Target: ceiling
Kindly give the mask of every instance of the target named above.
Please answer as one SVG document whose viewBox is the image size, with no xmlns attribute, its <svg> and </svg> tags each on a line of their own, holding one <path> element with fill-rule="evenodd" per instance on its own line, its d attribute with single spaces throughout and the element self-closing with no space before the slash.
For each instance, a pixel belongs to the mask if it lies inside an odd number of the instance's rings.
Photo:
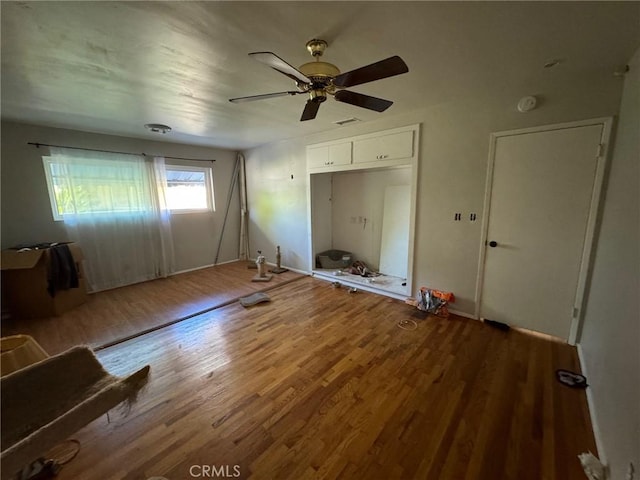
<svg viewBox="0 0 640 480">
<path fill-rule="evenodd" d="M 399 114 L 509 85 L 531 85 L 550 72 L 542 67 L 550 59 L 563 59 L 556 69 L 562 75 L 591 75 L 604 70 L 612 72 L 630 58 L 640 43 L 640 2 L 288 2 L 1 2 L 2 119 L 28 123 L 183 143 L 243 149 L 278 140 L 339 128 L 333 122 L 354 116 L 364 122 L 385 115 Z M 384 114 L 329 100 L 323 104 L 315 121 L 299 122 L 305 96 L 291 96 L 240 104 L 229 103 L 229 98 L 295 89 L 292 80 L 247 56 L 249 52 L 272 51 L 296 67 L 312 60 L 304 45 L 312 38 L 321 38 L 330 43 L 323 60 L 336 64 L 343 72 L 399 54 L 410 68 L 406 74 L 351 88 L 355 91 L 395 101 Z M 170 124 L 174 131 L 162 136 L 144 130 L 144 123 Z"/>
</svg>

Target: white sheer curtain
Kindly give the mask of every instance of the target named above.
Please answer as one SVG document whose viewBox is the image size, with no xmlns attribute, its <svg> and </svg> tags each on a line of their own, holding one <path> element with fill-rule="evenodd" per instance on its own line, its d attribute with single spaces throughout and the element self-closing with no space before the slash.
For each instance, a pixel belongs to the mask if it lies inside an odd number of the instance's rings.
<svg viewBox="0 0 640 480">
<path fill-rule="evenodd" d="M 173 247 L 169 212 L 166 205 L 166 177 L 163 157 L 147 158 L 140 156 L 51 147 L 51 171 L 59 211 L 62 216 L 70 240 L 79 243 L 85 256 L 84 267 L 90 291 L 98 291 L 165 276 L 173 271 Z"/>
</svg>

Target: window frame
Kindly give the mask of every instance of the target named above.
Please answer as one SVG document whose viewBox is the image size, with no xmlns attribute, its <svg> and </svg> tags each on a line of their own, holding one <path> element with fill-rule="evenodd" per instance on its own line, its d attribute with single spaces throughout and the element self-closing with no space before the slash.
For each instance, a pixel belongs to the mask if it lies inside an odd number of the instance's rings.
<svg viewBox="0 0 640 480">
<path fill-rule="evenodd" d="M 172 215 L 177 214 L 203 213 L 208 212 L 215 212 L 215 202 L 213 178 L 213 172 L 211 167 L 196 166 L 190 165 L 165 164 L 165 175 L 170 171 L 201 172 L 205 174 L 204 187 L 205 185 L 207 205 L 205 208 L 173 209 L 170 206 L 167 197 L 167 207 Z M 167 190 L 169 189 L 167 181 Z"/>
<path fill-rule="evenodd" d="M 51 170 L 51 164 L 55 163 L 53 157 L 49 156 L 43 156 L 42 159 L 45 173 L 45 177 L 47 185 L 47 189 L 53 217 L 54 221 L 63 221 L 63 216 L 59 212 L 59 211 Z"/>
</svg>

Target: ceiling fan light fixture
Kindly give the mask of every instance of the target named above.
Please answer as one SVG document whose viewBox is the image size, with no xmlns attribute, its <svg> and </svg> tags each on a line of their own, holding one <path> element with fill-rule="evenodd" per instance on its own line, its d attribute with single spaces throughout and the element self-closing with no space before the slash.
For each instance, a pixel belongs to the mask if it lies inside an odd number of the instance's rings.
<svg viewBox="0 0 640 480">
<path fill-rule="evenodd" d="M 325 101 L 326 101 L 326 93 L 324 89 L 312 89 L 307 93 L 309 93 L 309 97 L 310 101 L 317 103 L 321 103 Z"/>
<path fill-rule="evenodd" d="M 152 123 L 148 123 L 150 124 L 145 124 L 144 127 L 148 130 L 154 133 L 166 134 L 172 130 L 173 129 L 169 126 L 162 124 Z"/>
</svg>

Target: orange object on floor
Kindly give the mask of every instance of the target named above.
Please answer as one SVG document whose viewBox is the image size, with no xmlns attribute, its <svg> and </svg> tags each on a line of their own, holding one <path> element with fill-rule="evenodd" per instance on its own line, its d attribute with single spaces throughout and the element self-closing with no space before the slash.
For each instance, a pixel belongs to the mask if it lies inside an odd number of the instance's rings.
<svg viewBox="0 0 640 480">
<path fill-rule="evenodd" d="M 425 287 L 421 287 L 416 299 L 409 298 L 405 300 L 405 303 L 412 305 L 423 311 L 442 317 L 447 318 L 449 314 L 447 304 L 455 302 L 455 297 L 453 293 L 429 288 Z"/>
</svg>

